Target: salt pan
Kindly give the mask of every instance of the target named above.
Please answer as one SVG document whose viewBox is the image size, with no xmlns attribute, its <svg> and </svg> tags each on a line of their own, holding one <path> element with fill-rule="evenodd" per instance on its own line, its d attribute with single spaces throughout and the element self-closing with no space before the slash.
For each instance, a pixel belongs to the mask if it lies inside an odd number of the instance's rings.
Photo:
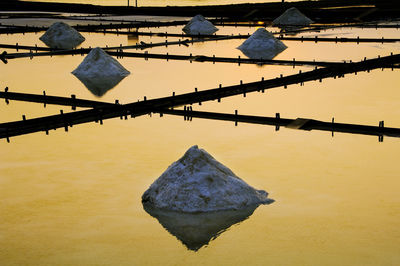
<svg viewBox="0 0 400 266">
<path fill-rule="evenodd" d="M 248 57 L 252 59 L 271 59 L 286 49 L 288 47 L 283 43 L 277 39 L 269 32 L 264 28 L 259 28 L 245 41 L 237 48 L 240 50 Z"/>
<path fill-rule="evenodd" d="M 52 24 L 49 28 L 39 39 L 45 43 L 49 47 L 53 48 L 66 49 L 70 49 L 74 48 L 83 42 L 86 39 L 77 31 L 71 27 L 67 24 L 63 22 L 57 22 Z"/>
<path fill-rule="evenodd" d="M 218 29 L 212 23 L 207 20 L 201 15 L 196 15 L 196 16 L 192 18 L 188 24 L 182 29 L 186 34 L 197 35 L 211 35 L 215 33 Z"/>
<path fill-rule="evenodd" d="M 280 26 L 278 25 L 287 26 L 307 26 L 315 22 L 313 21 L 300 12 L 297 8 L 293 7 L 284 12 L 284 13 L 273 21 L 273 25 Z"/>
<path fill-rule="evenodd" d="M 183 157 L 171 165 L 149 188 L 142 196 L 142 202 L 154 208 L 158 209 L 189 213 L 208 212 L 227 210 L 239 210 L 251 206 L 257 206 L 261 204 L 268 204 L 274 201 L 267 197 L 268 193 L 262 190 L 257 190 L 247 184 L 229 169 L 217 161 L 203 149 L 199 149 L 198 146 L 193 146 L 185 153 Z"/>
<path fill-rule="evenodd" d="M 92 49 L 79 66 L 72 72 L 94 95 L 98 96 L 102 96 L 109 90 L 114 87 L 123 79 L 131 73 L 127 70 L 115 59 L 102 50 L 102 49 L 98 47 L 93 49 Z"/>
</svg>

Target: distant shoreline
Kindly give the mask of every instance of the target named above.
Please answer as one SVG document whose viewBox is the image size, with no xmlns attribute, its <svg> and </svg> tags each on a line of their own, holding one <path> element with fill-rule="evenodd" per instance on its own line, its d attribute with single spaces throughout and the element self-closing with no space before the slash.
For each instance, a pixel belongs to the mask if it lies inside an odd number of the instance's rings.
<svg viewBox="0 0 400 266">
<path fill-rule="evenodd" d="M 177 6 L 157 7 L 105 6 L 86 4 L 58 3 L 52 2 L 36 2 L 13 0 L 4 0 L 0 2 L 0 10 L 5 11 L 36 11 L 53 12 L 99 14 L 122 15 L 138 15 L 181 16 L 186 17 L 201 14 L 207 17 L 223 17 L 238 21 L 245 20 L 249 20 L 274 19 L 287 9 L 294 6 L 299 9 L 309 17 L 318 22 L 322 23 L 326 22 L 330 23 L 335 22 L 353 22 L 359 20 L 360 15 L 366 21 L 382 19 L 397 19 L 400 15 L 400 1 L 396 0 L 332 0 L 310 1 L 288 2 L 283 3 L 279 1 L 272 3 L 239 4 L 223 5 L 197 6 Z"/>
</svg>

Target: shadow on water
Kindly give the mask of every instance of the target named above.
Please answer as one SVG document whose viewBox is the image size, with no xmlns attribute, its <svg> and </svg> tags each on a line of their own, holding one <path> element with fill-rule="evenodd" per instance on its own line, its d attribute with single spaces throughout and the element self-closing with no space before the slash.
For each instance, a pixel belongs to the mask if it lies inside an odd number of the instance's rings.
<svg viewBox="0 0 400 266">
<path fill-rule="evenodd" d="M 241 50 L 242 53 L 247 57 L 251 59 L 258 59 L 271 60 L 283 51 L 277 51 L 272 49 L 270 50 L 263 50 L 265 51 L 259 50 L 255 51 L 249 50 Z M 260 65 L 259 63 L 258 65 Z"/>
<path fill-rule="evenodd" d="M 143 204 L 144 210 L 159 221 L 160 224 L 171 234 L 183 243 L 188 249 L 188 250 L 197 251 L 204 246 L 209 244 L 209 242 L 215 239 L 224 232 L 228 230 L 233 225 L 242 222 L 250 217 L 258 206 L 252 206 L 242 210 L 234 210 L 205 213 L 182 213 L 155 209 L 147 204 Z"/>
<path fill-rule="evenodd" d="M 124 76 L 117 76 L 119 75 L 111 76 L 105 76 L 96 78 L 83 76 L 85 75 L 74 74 L 85 86 L 92 94 L 98 97 L 101 97 L 116 86 L 117 85 L 126 77 Z"/>
</svg>

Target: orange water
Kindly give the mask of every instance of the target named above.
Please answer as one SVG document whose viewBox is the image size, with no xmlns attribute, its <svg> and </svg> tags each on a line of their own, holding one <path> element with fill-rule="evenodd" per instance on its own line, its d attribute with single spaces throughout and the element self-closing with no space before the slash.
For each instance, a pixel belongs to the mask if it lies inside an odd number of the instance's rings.
<svg viewBox="0 0 400 266">
<path fill-rule="evenodd" d="M 0 265 L 293 265 L 400 265 L 400 231 L 399 171 L 396 162 L 400 154 L 400 139 L 386 137 L 382 144 L 374 137 L 340 134 L 297 131 L 284 128 L 277 132 L 272 127 L 241 124 L 235 127 L 233 123 L 195 119 L 188 123 L 177 117 L 145 116 L 127 120 L 106 120 L 102 126 L 94 123 L 75 126 L 67 134 L 60 129 L 46 136 L 43 132 L 12 138 L 10 144 L 0 141 Z M 193 144 L 198 144 L 255 188 L 267 190 L 276 203 L 259 207 L 249 219 L 235 225 L 197 252 L 190 251 L 142 209 L 141 195 L 160 174 Z M 187 62 L 150 60 L 125 58 L 119 60 L 132 74 L 102 98 L 96 98 L 70 73 L 83 60 L 81 56 L 63 56 L 50 58 L 18 59 L 0 65 L 1 88 L 8 86 L 11 91 L 47 94 L 101 100 L 112 102 L 117 99 L 126 104 L 139 99 L 160 97 L 177 93 L 214 88 L 219 84 L 228 85 L 276 77 L 280 74 L 297 73 L 300 68 Z M 233 113 L 273 116 L 279 111 L 284 118 L 302 117 L 343 122 L 377 125 L 379 120 L 385 120 L 386 126 L 400 127 L 399 90 L 400 76 L 397 71 L 376 71 L 316 82 L 274 89 L 263 94 L 256 93 L 224 99 L 222 103 L 212 102 L 194 106 L 194 110 L 208 110 Z M 285 42 L 290 47 L 276 58 L 281 59 L 356 60 L 399 52 L 399 44 L 325 44 Z M 154 48 L 148 52 L 178 54 L 198 54 L 236 57 L 241 54 L 236 48 L 242 40 L 212 42 L 185 47 Z M 20 120 L 23 113 L 29 118 L 59 113 L 60 108 L 69 113 L 70 108 L 49 106 L 45 109 L 39 104 L 11 101 L 10 105 L 0 104 L 0 122 Z M 133 44 L 126 36 L 84 34 L 87 40 L 82 46 Z M 396 36 L 397 30 L 364 30 L 347 29 L 319 33 L 343 36 Z M 40 44 L 37 34 L 0 36 L 3 43 Z M 221 33 L 246 33 L 254 29 L 224 28 Z M 162 41 L 166 39 L 139 37 L 139 41 Z"/>
</svg>

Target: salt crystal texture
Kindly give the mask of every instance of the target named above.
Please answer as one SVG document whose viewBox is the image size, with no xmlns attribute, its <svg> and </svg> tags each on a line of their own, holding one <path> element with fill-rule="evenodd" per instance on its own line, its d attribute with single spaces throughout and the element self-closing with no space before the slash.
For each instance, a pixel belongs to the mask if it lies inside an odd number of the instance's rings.
<svg viewBox="0 0 400 266">
<path fill-rule="evenodd" d="M 115 59 L 102 50 L 102 49 L 98 47 L 93 49 L 92 49 L 79 66 L 72 72 L 94 95 L 98 96 L 102 96 L 109 90 L 114 87 L 123 79 L 131 73 L 127 70 Z"/>
<path fill-rule="evenodd" d="M 273 25 L 280 26 L 278 25 L 287 26 L 285 25 L 290 26 L 290 25 L 297 26 L 307 26 L 315 22 L 313 21 L 300 12 L 297 8 L 293 7 L 284 12 L 284 13 L 273 21 Z"/>
<path fill-rule="evenodd" d="M 237 48 L 240 50 L 248 57 L 252 59 L 271 59 L 286 49 L 288 47 L 283 43 L 277 39 L 269 32 L 264 28 L 259 28 L 245 41 Z"/>
<path fill-rule="evenodd" d="M 186 34 L 199 35 L 211 35 L 215 33 L 218 29 L 212 23 L 207 20 L 201 15 L 196 15 L 196 16 L 192 18 L 188 24 L 182 29 Z"/>
<path fill-rule="evenodd" d="M 185 245 L 189 250 L 196 251 L 208 244 L 233 225 L 244 221 L 252 215 L 257 206 L 252 206 L 244 209 L 201 213 L 186 213 L 167 211 L 151 208 L 145 204 L 144 207 L 145 211 L 158 220 L 161 225 Z"/>
<path fill-rule="evenodd" d="M 183 157 L 171 165 L 149 188 L 142 196 L 142 202 L 154 208 L 158 209 L 189 213 L 209 212 L 227 210 L 238 210 L 253 206 L 272 203 L 274 201 L 267 197 L 268 193 L 262 190 L 257 190 L 247 184 L 229 169 L 217 161 L 209 154 L 205 150 L 201 149 L 200 150 L 197 145 L 192 147 L 185 153 Z"/>
<path fill-rule="evenodd" d="M 53 48 L 66 49 L 70 49 L 74 48 L 83 42 L 85 39 L 80 33 L 73 28 L 67 24 L 63 22 L 57 22 L 52 24 L 49 28 L 39 39 L 45 43 L 49 47 Z"/>
</svg>

